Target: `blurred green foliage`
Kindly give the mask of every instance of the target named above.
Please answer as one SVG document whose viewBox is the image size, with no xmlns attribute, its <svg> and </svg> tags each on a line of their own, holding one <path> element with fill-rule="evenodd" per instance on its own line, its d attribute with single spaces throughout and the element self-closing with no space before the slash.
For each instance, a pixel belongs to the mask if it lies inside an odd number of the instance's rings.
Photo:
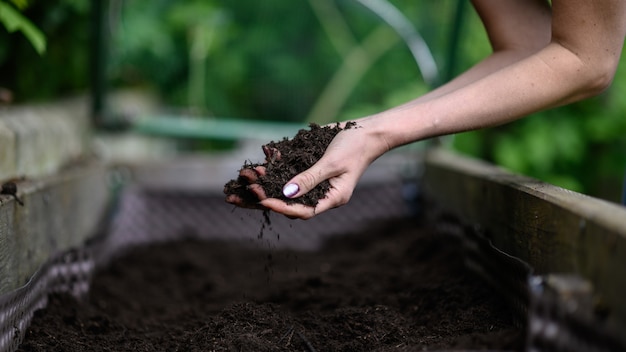
<svg viewBox="0 0 626 352">
<path fill-rule="evenodd" d="M 45 36 L 43 34 L 29 19 L 23 16 L 20 12 L 28 7 L 28 0 L 12 0 L 8 2 L 4 1 L 0 1 L 0 23 L 2 23 L 9 33 L 19 31 L 27 38 L 33 47 L 39 54 L 43 54 L 45 52 L 46 44 Z"/>
<path fill-rule="evenodd" d="M 291 121 L 315 120 L 322 122 L 350 119 L 376 112 L 407 101 L 429 90 L 410 52 L 397 34 L 376 15 L 354 0 L 284 0 L 280 1 L 170 0 L 137 1 L 109 0 L 106 17 L 109 54 L 107 73 L 111 88 L 132 87 L 155 91 L 168 107 L 182 114 Z M 622 63 L 611 90 L 597 98 L 537 114 L 502 127 L 460 134 L 446 139 L 451 148 L 495 163 L 516 172 L 528 175 L 574 190 L 614 200 L 618 198 L 626 164 L 626 100 L 621 98 L 626 90 L 626 63 Z M 40 58 L 28 41 L 11 33 L 0 31 L 0 86 L 14 91 L 17 101 L 47 99 L 88 90 L 90 30 L 89 2 L 70 0 L 51 2 L 34 0 L 22 13 L 42 30 L 48 41 L 47 53 Z M 458 53 L 451 62 L 448 56 L 457 0 L 435 1 L 389 0 L 401 10 L 427 42 L 442 73 L 452 66 L 456 74 L 489 54 L 490 47 L 480 22 L 470 6 L 466 6 Z"/>
<path fill-rule="evenodd" d="M 38 46 L 17 33 L 0 29 L 0 87 L 11 91 L 15 102 L 44 100 L 85 91 L 88 86 L 89 52 L 89 2 L 77 0 L 41 1 L 32 0 L 21 10 L 21 14 L 40 30 L 45 40 L 45 53 L 39 54 Z"/>
<path fill-rule="evenodd" d="M 260 2 L 251 0 L 229 1 L 190 0 L 183 3 L 163 0 L 152 2 L 127 2 L 112 10 L 117 23 L 110 47 L 112 51 L 111 71 L 114 84 L 148 86 L 157 90 L 167 101 L 169 105 L 204 114 L 290 121 L 300 121 L 305 118 L 326 84 L 341 63 L 341 58 L 320 26 L 320 22 L 307 1 L 286 1 Z M 408 52 L 398 45 L 386 60 L 380 60 L 375 72 L 366 77 L 353 97 L 360 96 L 357 100 L 379 105 L 385 98 L 379 93 L 398 81 L 407 84 L 417 78 L 415 66 Z M 370 28 L 380 24 L 379 20 L 352 1 L 340 1 L 338 5 L 354 30 L 353 35 L 358 39 L 366 35 Z"/>
</svg>

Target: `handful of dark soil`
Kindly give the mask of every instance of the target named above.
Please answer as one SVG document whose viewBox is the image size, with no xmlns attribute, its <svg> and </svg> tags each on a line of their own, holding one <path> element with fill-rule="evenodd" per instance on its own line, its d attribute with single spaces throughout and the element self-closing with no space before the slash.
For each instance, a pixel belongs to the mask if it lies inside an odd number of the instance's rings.
<svg viewBox="0 0 626 352">
<path fill-rule="evenodd" d="M 266 174 L 259 177 L 256 183 L 262 186 L 267 196 L 284 200 L 288 203 L 299 203 L 309 206 L 316 206 L 319 200 L 324 198 L 331 186 L 328 181 L 324 181 L 302 197 L 291 199 L 284 196 L 282 192 L 283 186 L 294 176 L 308 169 L 320 159 L 335 136 L 344 129 L 355 128 L 356 122 L 348 122 L 343 129 L 339 123 L 332 126 L 320 126 L 313 123 L 309 125 L 309 130 L 301 129 L 293 139 L 285 138 L 277 143 L 273 141 L 263 146 L 264 151 L 267 157 L 264 163 L 253 163 L 245 162 L 241 169 L 254 169 L 259 166 L 265 166 Z M 248 190 L 249 180 L 242 176 L 230 181 L 224 186 L 224 193 L 228 195 L 234 194 L 240 197 L 245 203 L 255 204 L 259 201 L 254 194 Z"/>
</svg>

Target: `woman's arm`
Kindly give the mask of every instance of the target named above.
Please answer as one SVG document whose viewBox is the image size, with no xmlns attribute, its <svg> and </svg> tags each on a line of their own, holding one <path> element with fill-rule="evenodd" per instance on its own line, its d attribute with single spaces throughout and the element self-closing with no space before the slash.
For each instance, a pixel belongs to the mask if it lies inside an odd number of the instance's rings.
<svg viewBox="0 0 626 352">
<path fill-rule="evenodd" d="M 614 75 L 622 49 L 626 27 L 626 2 L 618 0 L 588 1 L 580 0 L 553 1 L 553 10 L 550 42 L 541 49 L 528 56 L 478 78 L 459 88 L 425 101 L 420 101 L 364 119 L 371 125 L 371 132 L 386 140 L 391 148 L 424 138 L 503 124 L 537 111 L 573 102 L 598 94 L 608 87 Z M 474 1 L 489 31 L 491 22 L 507 20 L 496 8 L 491 8 L 492 2 L 482 8 L 482 1 Z M 495 29 L 491 28 L 489 36 L 494 43 Z"/>
<path fill-rule="evenodd" d="M 358 180 L 369 164 L 390 149 L 419 140 L 464 131 L 500 125 L 538 111 L 577 101 L 600 93 L 610 85 L 620 58 L 626 30 L 626 0 L 553 0 L 551 16 L 544 2 L 536 0 L 500 0 L 496 1 L 474 0 L 474 4 L 486 28 L 494 50 L 494 54 L 457 79 L 432 93 L 396 108 L 357 120 L 359 128 L 342 131 L 333 141 L 325 154 L 315 166 L 293 178 L 285 189 L 298 189 L 289 197 L 297 197 L 307 192 L 323 180 L 328 179 L 332 186 L 327 198 L 321 200 L 316 208 L 287 204 L 277 199 L 262 199 L 261 205 L 291 217 L 307 219 L 318 213 L 344 204 L 349 200 Z"/>
<path fill-rule="evenodd" d="M 551 41 L 551 9 L 546 0 L 533 0 L 529 1 L 509 0 L 492 1 L 474 0 L 473 4 L 485 27 L 493 52 L 489 56 L 449 82 L 413 101 L 413 103 L 420 102 L 444 95 L 462 87 L 498 70 L 533 54 L 542 49 Z"/>
</svg>

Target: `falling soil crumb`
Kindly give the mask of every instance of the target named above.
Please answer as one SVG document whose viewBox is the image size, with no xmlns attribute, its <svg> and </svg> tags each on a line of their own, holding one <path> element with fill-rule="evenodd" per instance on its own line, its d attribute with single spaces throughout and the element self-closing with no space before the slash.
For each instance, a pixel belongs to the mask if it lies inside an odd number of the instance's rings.
<svg viewBox="0 0 626 352">
<path fill-rule="evenodd" d="M 83 302 L 62 294 L 51 295 L 48 308 L 37 311 L 19 351 L 302 351 L 369 351 L 476 350 L 523 350 L 523 330 L 512 323 L 512 314 L 492 290 L 465 270 L 460 245 L 457 240 L 409 219 L 396 220 L 372 225 L 364 233 L 332 237 L 319 251 L 270 250 L 259 241 L 246 242 L 185 240 L 136 248 L 95 273 L 89 297 Z"/>
<path fill-rule="evenodd" d="M 321 126 L 313 123 L 309 125 L 309 129 L 302 129 L 291 139 L 285 138 L 277 143 L 273 141 L 263 146 L 266 154 L 266 160 L 262 163 L 251 163 L 245 162 L 241 169 L 254 169 L 258 166 L 266 167 L 266 174 L 259 177 L 257 183 L 262 186 L 268 197 L 281 199 L 289 203 L 298 203 L 310 206 L 316 206 L 319 200 L 324 198 L 331 185 L 327 180 L 321 183 L 305 195 L 294 199 L 287 198 L 282 194 L 282 189 L 287 182 L 299 173 L 306 170 L 312 166 L 322 157 L 328 146 L 334 138 L 340 131 L 357 127 L 355 122 L 347 122 L 344 128 L 340 128 L 340 124 Z M 224 193 L 228 195 L 233 194 L 239 196 L 245 203 L 254 204 L 258 202 L 255 196 L 247 190 L 248 180 L 239 176 L 237 179 L 230 180 L 224 187 Z"/>
</svg>

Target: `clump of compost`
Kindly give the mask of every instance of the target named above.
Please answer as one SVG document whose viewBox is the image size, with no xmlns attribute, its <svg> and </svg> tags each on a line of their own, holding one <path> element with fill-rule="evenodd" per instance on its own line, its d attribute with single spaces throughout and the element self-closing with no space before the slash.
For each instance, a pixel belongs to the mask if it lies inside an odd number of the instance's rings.
<svg viewBox="0 0 626 352">
<path fill-rule="evenodd" d="M 272 141 L 262 147 L 267 157 L 264 163 L 253 163 L 245 162 L 241 170 L 248 169 L 254 171 L 256 167 L 261 166 L 265 167 L 266 171 L 265 175 L 261 175 L 255 183 L 263 187 L 267 197 L 281 199 L 290 204 L 299 203 L 309 206 L 316 206 L 319 200 L 324 198 L 331 186 L 329 182 L 325 180 L 305 195 L 292 199 L 285 197 L 282 192 L 282 188 L 291 178 L 313 166 L 323 155 L 334 137 L 341 131 L 345 129 L 355 128 L 356 122 L 348 122 L 343 129 L 340 124 L 321 126 L 313 123 L 309 124 L 309 129 L 302 129 L 291 139 L 285 138 L 278 142 Z M 224 193 L 228 195 L 237 195 L 244 203 L 253 204 L 259 202 L 254 194 L 247 189 L 250 183 L 247 178 L 240 176 L 236 179 L 231 180 L 224 186 Z"/>
</svg>

